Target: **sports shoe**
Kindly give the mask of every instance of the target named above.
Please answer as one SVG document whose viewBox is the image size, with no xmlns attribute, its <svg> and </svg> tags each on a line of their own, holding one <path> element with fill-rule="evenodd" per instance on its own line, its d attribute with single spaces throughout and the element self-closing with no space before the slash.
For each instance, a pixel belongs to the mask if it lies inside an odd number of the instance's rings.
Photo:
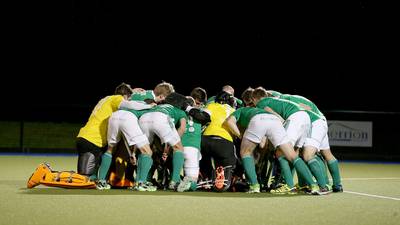
<svg viewBox="0 0 400 225">
<path fill-rule="evenodd" d="M 309 186 L 307 185 L 301 186 L 297 183 L 295 186 L 295 187 L 298 192 L 302 192 L 309 193 L 311 190 Z"/>
<path fill-rule="evenodd" d="M 280 188 L 281 187 L 285 184 L 284 181 L 283 177 L 280 175 L 276 176 L 271 176 L 270 181 L 269 189 L 271 190 Z"/>
<path fill-rule="evenodd" d="M 339 185 L 333 185 L 332 187 L 332 191 L 336 193 L 339 192 L 343 192 L 343 188 L 341 184 Z"/>
<path fill-rule="evenodd" d="M 331 192 L 328 187 L 325 187 L 321 188 L 316 184 L 312 185 L 311 186 L 311 192 L 310 190 L 309 194 L 314 195 L 325 195 L 330 193 Z"/>
<path fill-rule="evenodd" d="M 216 169 L 215 173 L 216 171 L 216 177 L 214 185 L 217 190 L 222 190 L 224 187 L 225 180 L 224 169 L 222 166 L 220 166 Z"/>
<path fill-rule="evenodd" d="M 111 189 L 111 186 L 105 181 L 107 180 L 98 180 L 96 183 L 96 189 L 99 190 L 107 190 Z"/>
<path fill-rule="evenodd" d="M 254 184 L 249 186 L 249 191 L 245 192 L 248 193 L 260 193 L 260 184 L 256 183 L 258 184 Z"/>
<path fill-rule="evenodd" d="M 319 191 L 320 195 L 325 195 L 330 193 L 333 191 L 328 187 L 330 186 L 327 186 L 319 189 L 321 190 Z"/>
<path fill-rule="evenodd" d="M 178 185 L 176 190 L 179 192 L 183 192 L 191 190 L 192 184 L 197 182 L 195 181 L 196 180 L 191 177 L 189 177 L 185 176 L 182 182 L 178 183 L 180 184 Z"/>
<path fill-rule="evenodd" d="M 139 191 L 146 191 L 153 192 L 157 190 L 157 187 L 152 185 L 150 182 L 140 182 L 132 189 Z"/>
<path fill-rule="evenodd" d="M 286 184 L 285 184 L 280 187 L 275 189 L 270 190 L 270 193 L 275 194 L 296 194 L 297 192 L 297 191 L 295 187 L 291 188 Z"/>
<path fill-rule="evenodd" d="M 178 183 L 175 183 L 177 182 L 171 180 L 168 186 L 169 191 L 170 190 L 174 190 L 175 191 L 177 189 L 178 185 Z"/>
</svg>

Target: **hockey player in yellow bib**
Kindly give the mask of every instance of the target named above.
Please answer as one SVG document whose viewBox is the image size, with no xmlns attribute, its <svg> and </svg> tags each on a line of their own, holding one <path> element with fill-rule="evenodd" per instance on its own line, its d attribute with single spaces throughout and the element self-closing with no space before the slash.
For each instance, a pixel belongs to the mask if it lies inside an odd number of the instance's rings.
<svg viewBox="0 0 400 225">
<path fill-rule="evenodd" d="M 201 144 L 201 148 L 202 158 L 200 162 L 200 169 L 204 178 L 208 178 L 215 177 L 214 188 L 217 191 L 225 191 L 230 187 L 232 174 L 236 164 L 235 149 L 232 136 L 227 128 L 223 126 L 223 123 L 230 114 L 236 110 L 233 108 L 234 102 L 234 96 L 222 90 L 216 97 L 214 103 L 209 103 L 205 109 L 210 113 L 211 121 L 203 133 Z M 214 160 L 215 166 L 215 172 L 213 172 L 212 159 Z"/>
<path fill-rule="evenodd" d="M 85 126 L 80 131 L 77 137 L 76 146 L 78 153 L 78 173 L 88 176 L 93 180 L 97 179 L 97 173 L 102 155 L 107 149 L 107 137 L 108 121 L 112 113 L 116 111 L 120 108 L 131 109 L 137 109 L 141 107 L 142 103 L 135 101 L 129 101 L 129 99 L 134 90 L 131 89 L 130 85 L 123 83 L 116 87 L 114 95 L 107 96 L 99 101 L 93 110 Z"/>
<path fill-rule="evenodd" d="M 112 113 L 116 111 L 123 104 L 128 104 L 127 100 L 132 93 L 130 85 L 123 83 L 116 87 L 114 95 L 107 96 L 99 101 L 93 110 L 85 126 L 81 128 L 77 137 L 76 146 L 78 153 L 77 173 L 91 177 L 91 179 L 95 180 L 97 176 L 97 171 L 101 157 L 107 146 L 107 130 L 108 120 Z"/>
</svg>

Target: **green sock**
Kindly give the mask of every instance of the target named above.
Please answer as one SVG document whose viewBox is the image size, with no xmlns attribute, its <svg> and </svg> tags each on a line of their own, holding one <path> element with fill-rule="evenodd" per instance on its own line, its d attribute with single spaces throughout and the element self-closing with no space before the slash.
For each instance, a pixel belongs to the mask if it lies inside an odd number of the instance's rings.
<svg viewBox="0 0 400 225">
<path fill-rule="evenodd" d="M 330 182 L 327 171 L 324 159 L 321 157 L 323 156 L 317 155 L 316 158 L 319 163 L 326 181 L 326 184 L 330 184 Z"/>
<path fill-rule="evenodd" d="M 97 172 L 96 172 L 90 176 L 89 177 L 90 180 L 93 181 L 97 180 Z"/>
<path fill-rule="evenodd" d="M 326 187 L 326 179 L 324 175 L 323 176 L 323 172 L 317 159 L 316 160 L 316 157 L 313 158 L 307 162 L 308 165 L 310 170 L 316 179 L 320 187 Z"/>
<path fill-rule="evenodd" d="M 99 168 L 98 175 L 99 173 L 98 178 L 100 180 L 105 180 L 109 169 L 111 165 L 112 157 L 112 155 L 110 153 L 106 152 L 102 155 L 102 160 Z"/>
<path fill-rule="evenodd" d="M 297 175 L 298 181 L 298 186 L 301 187 L 307 186 L 307 184 L 304 179 L 303 177 L 302 179 L 302 176 Z"/>
<path fill-rule="evenodd" d="M 293 164 L 291 163 L 289 163 L 289 164 L 291 171 L 293 179 L 293 184 L 294 182 L 294 176 L 296 171 Z"/>
<path fill-rule="evenodd" d="M 300 188 L 303 187 L 307 186 L 307 184 L 301 176 L 298 176 L 298 185 Z"/>
<path fill-rule="evenodd" d="M 333 181 L 333 185 L 338 186 L 336 185 L 341 185 L 341 180 L 339 168 L 338 163 L 339 162 L 335 159 L 334 159 L 327 162 L 328 166 L 328 168 L 332 177 Z"/>
<path fill-rule="evenodd" d="M 149 170 L 146 180 L 150 182 L 151 182 L 155 172 L 155 169 L 157 168 L 153 167 L 153 163 L 151 167 Z"/>
<path fill-rule="evenodd" d="M 143 182 L 147 181 L 147 177 L 150 169 L 153 163 L 152 157 L 150 155 L 146 154 L 141 154 L 140 161 L 141 159 L 140 168 L 140 173 L 139 177 L 138 182 Z"/>
<path fill-rule="evenodd" d="M 291 188 L 295 187 L 294 186 L 293 177 L 292 171 L 291 173 L 291 168 L 290 168 L 288 160 L 283 156 L 279 157 L 278 159 L 281 169 L 281 173 L 283 177 L 284 178 L 287 185 Z"/>
<path fill-rule="evenodd" d="M 302 159 L 297 156 L 294 160 L 293 163 L 294 166 L 296 170 L 298 176 L 302 176 L 301 177 L 308 185 L 312 185 L 316 184 L 313 179 L 312 176 L 312 175 L 309 169 Z"/>
<path fill-rule="evenodd" d="M 184 156 L 182 151 L 174 151 L 173 155 L 172 164 L 172 173 L 171 180 L 177 183 L 181 182 L 180 181 L 180 174 L 183 167 L 184 161 Z"/>
<path fill-rule="evenodd" d="M 257 179 L 257 175 L 255 170 L 255 166 L 254 159 L 252 156 L 249 155 L 242 158 L 242 160 L 243 166 L 245 170 L 246 174 L 247 177 L 250 182 L 250 184 L 256 184 L 258 183 Z"/>
<path fill-rule="evenodd" d="M 193 182 L 195 181 L 191 182 L 191 186 L 190 189 L 191 191 L 195 191 L 197 188 L 197 182 Z"/>
</svg>

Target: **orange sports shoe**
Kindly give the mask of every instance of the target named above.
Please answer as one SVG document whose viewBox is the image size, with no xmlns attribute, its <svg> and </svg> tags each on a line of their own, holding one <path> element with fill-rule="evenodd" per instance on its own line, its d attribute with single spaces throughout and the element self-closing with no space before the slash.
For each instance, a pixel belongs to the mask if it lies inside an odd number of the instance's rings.
<svg viewBox="0 0 400 225">
<path fill-rule="evenodd" d="M 219 166 L 216 170 L 216 175 L 215 184 L 214 184 L 217 190 L 222 190 L 224 187 L 225 176 L 224 175 L 224 168 L 221 166 Z"/>
</svg>

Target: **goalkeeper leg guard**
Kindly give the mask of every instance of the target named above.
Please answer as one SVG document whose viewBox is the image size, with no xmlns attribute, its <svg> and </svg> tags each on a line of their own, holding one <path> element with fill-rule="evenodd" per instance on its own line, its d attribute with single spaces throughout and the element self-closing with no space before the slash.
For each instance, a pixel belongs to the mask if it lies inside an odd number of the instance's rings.
<svg viewBox="0 0 400 225">
<path fill-rule="evenodd" d="M 28 180 L 27 184 L 27 188 L 32 188 L 38 185 L 39 185 L 42 180 L 45 180 L 46 175 L 48 175 L 52 173 L 52 171 L 48 163 L 41 163 L 36 169 L 35 171 Z"/>
</svg>

